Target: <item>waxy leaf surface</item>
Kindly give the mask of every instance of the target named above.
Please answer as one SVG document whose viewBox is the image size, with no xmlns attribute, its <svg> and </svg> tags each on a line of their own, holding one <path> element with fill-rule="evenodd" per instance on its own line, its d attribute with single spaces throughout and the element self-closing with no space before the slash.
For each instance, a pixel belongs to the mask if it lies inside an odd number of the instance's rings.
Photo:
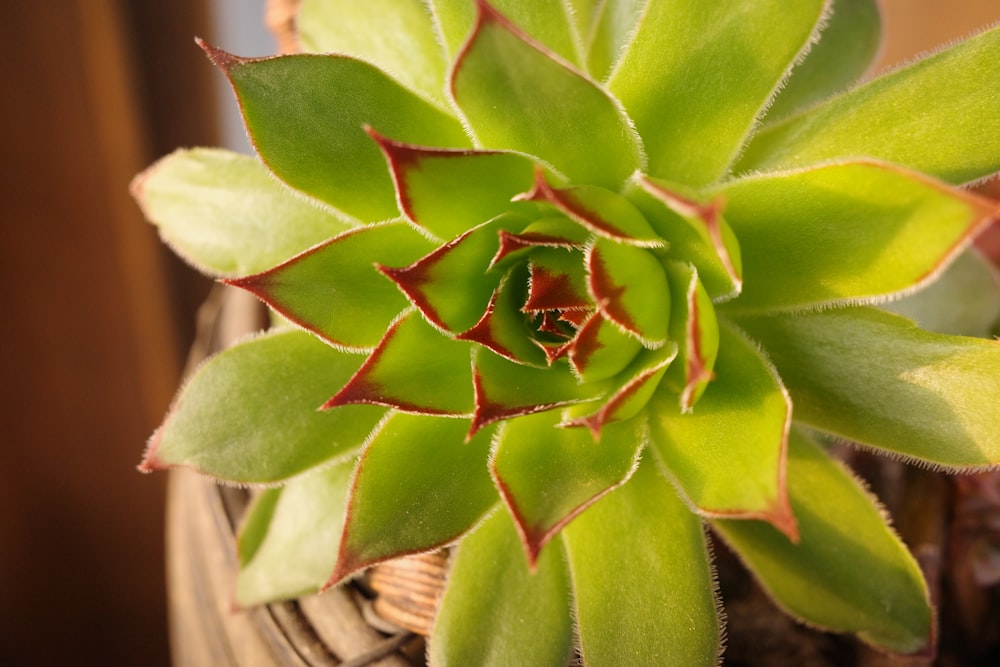
<svg viewBox="0 0 1000 667">
<path fill-rule="evenodd" d="M 850 308 L 809 313 L 740 318 L 738 323 L 764 347 L 794 399 L 796 420 L 838 435 L 912 458 L 946 466 L 982 466 L 1000 463 L 1000 357 L 1000 342 L 922 332 L 905 318 L 870 308 Z"/>
<path fill-rule="evenodd" d="M 569 563 L 580 642 L 585 665 L 683 665 L 693 667 L 715 665 L 721 650 L 721 628 L 717 613 L 712 572 L 701 522 L 691 513 L 651 462 L 646 459 L 627 483 L 605 496 L 562 531 Z"/>
<path fill-rule="evenodd" d="M 394 284 L 376 269 L 375 260 L 391 265 L 407 265 L 434 248 L 431 243 L 404 222 L 394 222 L 358 228 L 311 249 L 272 269 L 228 282 L 254 293 L 285 317 L 337 345 L 352 348 L 371 348 L 379 342 L 390 324 L 409 304 Z"/>
<path fill-rule="evenodd" d="M 338 562 L 330 583 L 381 560 L 442 547 L 470 529 L 497 501 L 497 494 L 487 468 L 492 430 L 484 430 L 465 443 L 468 421 L 394 413 L 387 417 L 374 433 L 358 465 L 351 491 Z"/>
<path fill-rule="evenodd" d="M 539 666 L 566 664 L 572 651 L 573 635 L 570 611 L 570 586 L 564 557 L 559 549 L 547 549 L 540 556 L 534 568 L 530 570 L 516 530 L 508 514 L 500 509 L 462 541 L 455 554 L 428 647 L 429 663 L 441 667 L 464 667 L 473 665 L 485 667 L 506 667 L 510 665 Z"/>
<path fill-rule="evenodd" d="M 700 0 L 681 0 L 670 2 L 649 2 L 636 35 L 610 78 L 609 88 L 624 105 L 644 141 L 649 164 L 646 174 L 700 188 L 723 177 L 771 95 L 788 72 L 789 64 L 809 43 L 826 5 L 822 0 L 735 2 L 704 2 Z"/>
<path fill-rule="evenodd" d="M 301 45 L 309 52 L 333 52 L 357 57 L 373 64 L 392 76 L 404 85 L 446 108 L 445 85 L 446 64 L 435 34 L 432 18 L 423 0 L 302 0 L 296 15 L 296 29 Z"/>
<path fill-rule="evenodd" d="M 334 211 L 295 196 L 269 173 L 258 159 L 223 150 L 199 148 L 177 151 L 157 162 L 133 181 L 132 190 L 147 219 L 156 225 L 163 240 L 188 262 L 208 274 L 220 276 L 242 275 L 264 270 L 353 226 L 336 215 Z"/>
<path fill-rule="evenodd" d="M 184 387 L 162 426 L 154 435 L 142 467 L 152 469 L 176 465 L 188 466 L 221 479 L 242 483 L 273 482 L 282 480 L 359 449 L 385 410 L 368 406 L 352 406 L 345 411 L 317 412 L 317 408 L 357 370 L 364 358 L 335 350 L 306 332 L 291 330 L 253 338 L 220 353 L 201 366 Z M 226 405 L 227 418 L 219 418 L 219 405 Z"/>
<path fill-rule="evenodd" d="M 793 168 L 841 158 L 864 156 L 901 164 L 952 183 L 966 183 L 1000 171 L 1000 96 L 995 94 L 1000 87 L 1000 28 L 995 28 L 911 65 L 894 71 L 766 129 L 756 135 L 735 169 L 740 170 L 775 170 Z"/>
<path fill-rule="evenodd" d="M 932 614 L 926 586 L 916 562 L 886 522 L 879 506 L 856 479 L 807 438 L 793 430 L 789 452 L 789 494 L 800 529 L 800 540 L 794 544 L 768 524 L 755 521 L 715 520 L 711 524 L 734 549 L 781 608 L 810 625 L 838 632 L 856 632 L 863 640 L 887 650 L 910 654 L 926 647 L 932 631 Z"/>
<path fill-rule="evenodd" d="M 501 16 L 481 3 L 475 31 L 456 62 L 452 74 L 452 91 L 473 132 L 484 147 L 517 150 L 538 156 L 576 182 L 615 188 L 640 165 L 639 141 L 623 113 L 610 96 L 595 84 L 524 40 L 523 36 Z"/>
<path fill-rule="evenodd" d="M 329 204 L 363 222 L 375 222 L 398 216 L 393 186 L 378 146 L 365 131 L 366 125 L 398 141 L 431 146 L 466 147 L 469 142 L 461 125 L 455 118 L 415 95 L 372 65 L 348 57 L 336 55 L 299 55 L 249 60 L 239 59 L 220 51 L 210 51 L 213 60 L 226 72 L 238 96 L 245 123 L 255 148 L 271 170 L 289 185 Z M 350 91 L 350 94 L 331 94 L 331 91 Z"/>
<path fill-rule="evenodd" d="M 352 459 L 295 478 L 279 488 L 267 489 L 249 507 L 240 538 L 241 567 L 236 584 L 236 600 L 240 605 L 247 606 L 296 597 L 318 591 L 328 579 L 334 566 L 344 521 L 348 490 L 354 463 Z"/>
<path fill-rule="evenodd" d="M 556 410 L 512 420 L 504 424 L 499 433 L 492 461 L 492 469 L 502 496 L 516 523 L 529 560 L 534 563 L 543 547 L 559 530 L 598 498 L 626 480 L 636 466 L 639 452 L 645 443 L 644 426 L 639 419 L 606 427 L 598 443 L 586 429 L 558 427 L 562 417 Z"/>
<path fill-rule="evenodd" d="M 728 324 L 720 323 L 720 347 L 715 368 L 716 376 L 691 412 L 683 414 L 674 392 L 659 391 L 651 401 L 650 417 L 652 446 L 692 504 L 704 515 L 765 518 L 790 535 L 795 535 L 795 521 L 790 512 L 785 489 L 785 453 L 792 408 L 791 403 L 775 372 L 750 342 Z"/>
<path fill-rule="evenodd" d="M 473 406 L 472 377 L 470 367 L 470 344 L 448 338 L 432 327 L 417 312 L 409 312 L 393 324 L 375 350 L 358 371 L 323 407 L 332 408 L 352 404 L 381 405 L 416 414 L 447 415 L 470 415 Z"/>
<path fill-rule="evenodd" d="M 839 303 L 856 303 L 898 293 L 932 279 L 994 215 L 1000 214 L 998 205 L 893 165 L 865 161 L 826 165 L 805 170 L 761 175 L 731 182 L 718 191 L 727 200 L 726 217 L 740 241 L 745 281 L 743 293 L 725 308 L 748 311 L 811 307 Z"/>
</svg>

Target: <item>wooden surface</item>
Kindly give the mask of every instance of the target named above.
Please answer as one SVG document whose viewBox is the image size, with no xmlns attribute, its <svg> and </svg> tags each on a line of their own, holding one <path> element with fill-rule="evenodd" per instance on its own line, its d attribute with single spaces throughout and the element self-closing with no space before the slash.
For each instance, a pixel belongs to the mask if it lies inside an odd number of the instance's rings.
<svg viewBox="0 0 1000 667">
<path fill-rule="evenodd" d="M 135 469 L 147 437 L 164 412 L 176 382 L 190 314 L 179 315 L 185 297 L 169 280 L 174 265 L 128 198 L 128 180 L 165 143 L 211 141 L 212 105 L 198 126 L 182 125 L 185 105 L 204 105 L 212 72 L 191 42 L 201 10 L 194 1 L 39 0 L 35 2 L 4 2 L 0 33 L 0 255 L 0 599 L 0 665 L 167 665 L 162 514 L 166 476 L 141 477 Z M 164 68 L 167 53 L 153 51 L 169 42 L 174 51 L 192 53 L 178 60 L 204 69 Z M 136 85 L 135 71 L 160 63 L 158 82 Z M 165 88 L 186 94 L 170 107 L 162 105 Z"/>
</svg>

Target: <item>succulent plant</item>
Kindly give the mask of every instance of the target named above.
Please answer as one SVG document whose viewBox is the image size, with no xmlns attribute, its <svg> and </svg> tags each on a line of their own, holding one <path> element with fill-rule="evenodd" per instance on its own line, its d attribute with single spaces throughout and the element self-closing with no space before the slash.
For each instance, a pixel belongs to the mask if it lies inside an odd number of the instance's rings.
<svg viewBox="0 0 1000 667">
<path fill-rule="evenodd" d="M 249 605 L 316 592 L 391 558 L 454 546 L 450 575 L 428 646 L 433 664 L 561 664 L 577 650 L 586 664 L 712 665 L 721 656 L 722 619 L 705 526 L 732 548 L 778 605 L 798 620 L 901 653 L 932 651 L 934 616 L 920 569 L 861 482 L 828 452 L 831 440 L 846 440 L 935 469 L 972 470 L 1000 464 L 1000 344 L 943 331 L 950 312 L 927 307 L 985 294 L 977 318 L 996 318 L 996 281 L 984 263 L 965 251 L 1000 209 L 964 186 L 1000 171 L 1000 29 L 988 30 L 900 69 L 863 80 L 879 43 L 879 16 L 873 0 L 729 0 L 722 2 L 639 0 L 303 0 L 296 20 L 304 53 L 248 60 L 202 44 L 235 91 L 256 157 L 209 149 L 181 150 L 161 160 L 134 181 L 137 199 L 166 242 L 196 267 L 260 297 L 274 313 L 272 328 L 214 356 L 189 379 L 149 445 L 143 470 L 187 466 L 229 482 L 261 487 L 241 529 L 237 601 Z"/>
</svg>

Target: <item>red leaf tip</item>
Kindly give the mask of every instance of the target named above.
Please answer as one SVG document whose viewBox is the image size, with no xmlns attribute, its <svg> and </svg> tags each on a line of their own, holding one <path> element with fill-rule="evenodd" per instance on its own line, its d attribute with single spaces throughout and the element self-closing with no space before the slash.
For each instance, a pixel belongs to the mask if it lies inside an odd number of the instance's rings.
<svg viewBox="0 0 1000 667">
<path fill-rule="evenodd" d="M 195 37 L 195 42 L 206 54 L 212 63 L 220 69 L 227 73 L 235 66 L 246 63 L 249 59 L 234 55 L 222 49 L 210 44 L 206 41 L 199 37 Z"/>
</svg>

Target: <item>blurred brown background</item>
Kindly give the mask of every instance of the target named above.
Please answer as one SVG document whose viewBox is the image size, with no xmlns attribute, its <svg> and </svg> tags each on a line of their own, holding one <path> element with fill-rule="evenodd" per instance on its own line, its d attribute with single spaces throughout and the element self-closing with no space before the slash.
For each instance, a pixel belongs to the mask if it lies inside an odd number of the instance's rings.
<svg viewBox="0 0 1000 667">
<path fill-rule="evenodd" d="M 0 665 L 167 665 L 168 657 L 165 608 L 162 519 L 166 475 L 141 476 L 135 469 L 146 439 L 167 408 L 191 337 L 193 312 L 208 286 L 163 250 L 127 195 L 128 181 L 143 165 L 178 146 L 216 143 L 215 73 L 192 43 L 193 35 L 214 36 L 206 0 L 4 0 L 0 33 L 0 405 Z M 885 65 L 1000 19 L 997 0 L 885 0 L 888 22 Z"/>
</svg>

